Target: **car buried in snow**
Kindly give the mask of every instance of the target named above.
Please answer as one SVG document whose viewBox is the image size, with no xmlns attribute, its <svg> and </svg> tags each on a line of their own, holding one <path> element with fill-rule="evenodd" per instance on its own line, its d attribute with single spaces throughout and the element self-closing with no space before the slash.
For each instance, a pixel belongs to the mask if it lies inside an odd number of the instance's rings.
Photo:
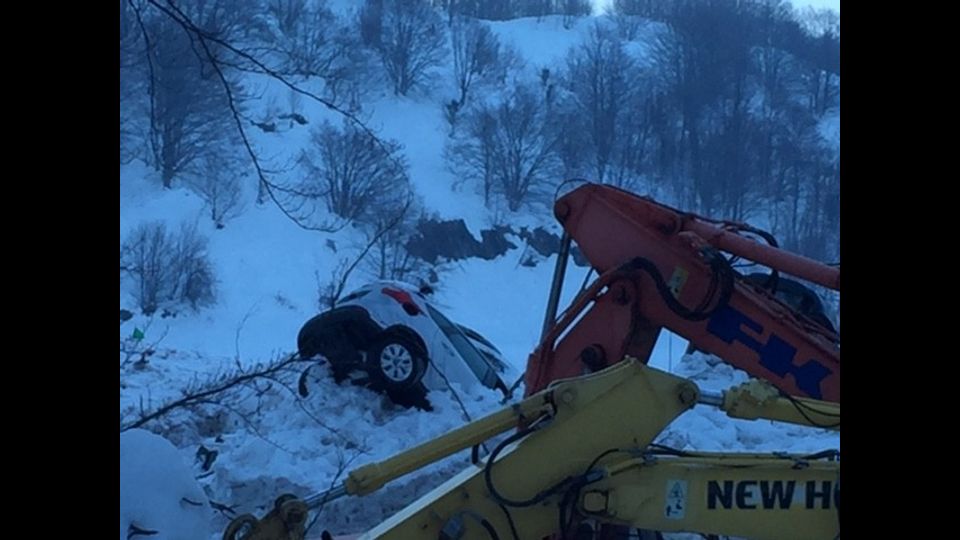
<svg viewBox="0 0 960 540">
<path fill-rule="evenodd" d="M 467 391 L 484 388 L 497 391 L 507 398 L 509 391 L 505 379 L 510 369 L 499 350 L 476 331 L 451 321 L 426 299 L 429 292 L 406 283 L 391 281 L 376 281 L 345 296 L 336 303 L 335 307 L 312 318 L 303 325 L 298 335 L 297 344 L 300 357 L 327 361 L 335 380 L 339 383 L 348 380 L 386 394 L 396 404 L 431 409 L 427 396 L 430 391 L 452 389 L 452 383 Z M 304 378 L 301 378 L 301 394 L 305 394 Z"/>
</svg>

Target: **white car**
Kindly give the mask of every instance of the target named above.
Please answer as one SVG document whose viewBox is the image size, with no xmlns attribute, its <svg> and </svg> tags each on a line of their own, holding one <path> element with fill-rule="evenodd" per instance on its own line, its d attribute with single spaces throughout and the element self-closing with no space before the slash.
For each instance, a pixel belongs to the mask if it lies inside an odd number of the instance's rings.
<svg viewBox="0 0 960 540">
<path fill-rule="evenodd" d="M 420 289 L 409 284 L 393 281 L 377 281 L 344 296 L 332 310 L 322 313 L 305 323 L 298 334 L 298 351 L 302 358 L 322 357 L 328 361 L 335 378 L 340 382 L 348 378 L 382 392 L 399 404 L 429 408 L 429 403 L 425 397 L 428 391 L 449 388 L 453 382 L 466 391 L 482 387 L 498 390 L 507 396 L 508 388 L 504 380 L 510 368 L 497 349 L 477 332 L 452 322 L 430 303 Z"/>
</svg>

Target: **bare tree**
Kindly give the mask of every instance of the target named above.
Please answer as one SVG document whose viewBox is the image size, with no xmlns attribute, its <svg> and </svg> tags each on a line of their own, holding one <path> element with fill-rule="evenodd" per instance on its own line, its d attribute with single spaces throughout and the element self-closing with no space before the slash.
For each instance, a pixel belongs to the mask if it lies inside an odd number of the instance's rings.
<svg viewBox="0 0 960 540">
<path fill-rule="evenodd" d="M 433 69 L 442 63 L 447 54 L 443 20 L 424 0 L 367 0 L 361 10 L 359 17 L 360 32 L 365 42 L 376 51 L 397 95 L 406 95 L 414 87 L 424 85 L 428 80 Z"/>
<path fill-rule="evenodd" d="M 195 226 L 184 224 L 178 233 L 168 232 L 165 225 L 161 222 L 142 224 L 121 245 L 120 259 L 122 271 L 135 281 L 134 295 L 144 313 L 151 314 L 161 307 L 174 307 L 186 303 L 195 309 L 214 303 L 216 279 L 206 251 L 207 239 L 198 233 Z"/>
<path fill-rule="evenodd" d="M 619 142 L 617 136 L 630 137 L 630 132 L 623 127 L 635 95 L 638 91 L 640 71 L 636 63 L 626 52 L 620 39 L 612 29 L 598 21 L 593 25 L 584 41 L 568 58 L 565 85 L 570 95 L 571 106 L 586 125 L 585 133 L 593 163 L 592 175 L 598 182 L 605 182 Z"/>
<path fill-rule="evenodd" d="M 119 97 L 120 121 L 120 161 L 122 165 L 143 154 L 136 140 L 141 139 L 136 120 L 142 112 L 142 91 L 146 77 L 146 64 L 142 59 L 145 46 L 141 33 L 137 27 L 137 18 L 130 0 L 120 0 L 120 93 Z"/>
<path fill-rule="evenodd" d="M 328 211 L 347 221 L 368 221 L 376 218 L 377 214 L 405 199 L 410 190 L 406 164 L 401 155 L 399 144 L 393 141 L 377 141 L 367 133 L 345 121 L 341 130 L 328 123 L 313 130 L 311 138 L 312 151 L 304 151 L 300 159 L 309 174 L 301 189 L 303 194 L 323 201 Z"/>
<path fill-rule="evenodd" d="M 505 69 L 504 65 L 501 61 L 501 46 L 498 39 L 488 26 L 473 19 L 455 18 L 451 27 L 451 40 L 453 57 L 454 77 L 459 93 L 458 103 L 460 107 L 466 103 L 468 92 L 475 84 L 489 81 L 497 77 L 497 71 Z"/>
<path fill-rule="evenodd" d="M 564 27 L 568 29 L 572 27 L 573 22 L 578 18 L 587 16 L 592 13 L 593 5 L 590 0 L 560 0 L 560 10 L 564 16 Z"/>
<path fill-rule="evenodd" d="M 779 128 L 786 120 L 787 111 L 792 107 L 793 96 L 802 90 L 801 68 L 797 60 L 781 46 L 781 28 L 790 22 L 792 15 L 791 5 L 781 0 L 766 0 L 758 6 L 757 45 L 753 48 L 752 61 L 758 95 L 755 101 L 759 103 L 752 144 L 756 161 L 756 181 L 766 197 L 778 197 L 778 166 L 777 140 Z"/>
<path fill-rule="evenodd" d="M 628 15 L 614 11 L 608 12 L 608 16 L 614 25 L 620 38 L 627 41 L 634 41 L 639 35 L 641 30 L 645 25 L 646 20 L 634 15 Z"/>
<path fill-rule="evenodd" d="M 137 62 L 138 50 L 143 45 L 139 42 L 142 38 L 140 33 L 136 27 L 137 21 L 134 11 L 136 8 L 132 3 L 127 0 L 120 0 L 119 9 L 119 43 L 120 65 L 121 70 Z"/>
<path fill-rule="evenodd" d="M 212 81 L 211 89 L 216 87 L 225 107 L 221 118 L 225 120 L 224 129 L 216 131 L 222 135 L 235 135 L 249 159 L 258 185 L 258 202 L 272 201 L 287 218 L 304 230 L 329 232 L 337 227 L 325 221 L 315 222 L 311 201 L 296 186 L 278 181 L 247 133 L 252 121 L 243 111 L 245 97 L 234 82 L 238 73 L 256 73 L 275 81 L 299 96 L 304 96 L 343 117 L 358 129 L 366 133 L 381 147 L 386 147 L 376 135 L 356 114 L 358 108 L 342 106 L 330 99 L 308 89 L 289 75 L 273 50 L 262 46 L 263 26 L 259 24 L 260 4 L 254 0 L 238 0 L 233 2 L 190 0 L 127 0 L 131 8 L 143 43 L 141 60 L 147 73 L 143 90 L 147 96 L 149 127 L 144 129 L 146 145 L 152 156 L 159 156 L 162 145 L 159 139 L 160 130 L 154 122 L 158 115 L 156 106 L 160 81 L 154 55 L 159 40 L 157 21 L 163 21 L 181 33 L 189 44 L 188 56 L 196 58 L 206 81 Z M 307 120 L 297 114 L 290 114 L 290 120 L 304 125 Z M 153 164 L 160 168 L 161 159 L 154 159 Z"/>
<path fill-rule="evenodd" d="M 171 187 L 175 177 L 191 170 L 192 166 L 210 153 L 224 137 L 229 120 L 227 103 L 219 82 L 210 77 L 209 66 L 194 53 L 191 41 L 178 25 L 168 19 L 157 17 L 151 23 L 154 42 L 151 56 L 153 76 L 150 115 L 150 147 L 152 151 L 152 164 L 160 172 L 164 187 Z M 236 82 L 230 82 L 233 87 L 237 89 Z"/>
<path fill-rule="evenodd" d="M 611 153 L 608 171 L 605 176 L 608 183 L 627 189 L 635 190 L 640 188 L 640 181 L 649 176 L 655 148 L 658 138 L 658 132 L 667 121 L 666 112 L 658 94 L 640 90 L 633 95 L 626 112 L 619 118 L 615 128 L 617 132 Z M 648 184 L 644 187 L 648 189 L 654 187 Z M 644 89 L 650 87 L 643 85 Z"/>
<path fill-rule="evenodd" d="M 304 77 L 320 77 L 324 82 L 326 91 L 334 102 L 351 96 L 351 92 L 361 90 L 361 82 L 367 70 L 368 56 L 359 45 L 359 40 L 353 37 L 352 29 L 340 25 L 337 18 L 324 2 L 309 2 L 305 0 L 271 0 L 267 8 L 267 19 L 270 30 L 270 39 L 282 58 L 285 73 Z"/>
<path fill-rule="evenodd" d="M 818 37 L 827 34 L 837 38 L 840 36 L 840 13 L 830 8 L 823 8 L 817 9 L 809 6 L 800 13 L 800 21 L 805 27 L 814 37 Z"/>
<path fill-rule="evenodd" d="M 659 70 L 678 116 L 676 133 L 671 136 L 675 137 L 677 185 L 685 186 L 681 191 L 685 206 L 696 207 L 707 214 L 717 214 L 731 208 L 741 212 L 740 204 L 731 204 L 734 194 L 751 185 L 745 174 L 749 154 L 746 145 L 749 138 L 747 129 L 751 46 L 756 40 L 749 5 L 726 0 L 708 2 L 681 2 L 676 4 L 667 19 L 671 32 L 660 34 L 654 47 L 654 54 Z"/>
<path fill-rule="evenodd" d="M 809 7 L 801 17 L 801 22 L 811 37 L 807 55 L 810 64 L 807 79 L 811 110 L 816 114 L 822 114 L 834 104 L 839 93 L 840 49 L 840 20 L 838 12 L 828 9 L 815 10 Z"/>
<path fill-rule="evenodd" d="M 838 257 L 839 235 L 839 188 L 840 184 L 839 159 L 832 155 L 834 150 L 825 148 L 817 130 L 817 123 L 804 106 L 795 104 L 785 110 L 782 120 L 778 122 L 774 136 L 774 189 L 768 206 L 773 230 L 780 237 L 787 248 L 821 260 L 832 261 Z"/>
<path fill-rule="evenodd" d="M 193 35 L 174 19 L 146 8 L 156 4 L 149 0 L 144 4 L 128 0 L 134 12 L 138 38 L 143 44 L 143 55 L 136 60 L 147 67 L 148 120 L 149 126 L 147 130 L 152 165 L 160 172 L 164 187 L 170 187 L 175 176 L 190 171 L 193 164 L 207 153 L 208 141 L 223 141 L 230 121 L 228 100 L 214 71 L 210 57 L 220 51 L 217 47 L 210 47 L 209 55 L 202 53 Z M 168 2 L 165 9 L 178 11 L 206 35 L 219 40 L 240 39 L 249 32 L 257 12 L 254 0 L 227 1 L 223 0 L 191 0 L 178 3 Z M 240 87 L 232 75 L 227 80 L 234 95 L 239 94 Z"/>
<path fill-rule="evenodd" d="M 287 71 L 294 74 L 306 76 L 325 76 L 330 66 L 337 58 L 339 51 L 332 46 L 337 32 L 336 18 L 323 2 L 312 3 L 305 0 L 271 0 L 267 5 L 266 18 L 270 34 L 270 39 L 277 48 L 286 66 Z"/>
<path fill-rule="evenodd" d="M 447 148 L 447 160 L 451 168 L 465 178 L 480 182 L 488 204 L 492 194 L 502 195 L 510 210 L 516 211 L 525 203 L 542 194 L 544 189 L 556 180 L 561 168 L 561 163 L 557 155 L 560 131 L 554 122 L 553 111 L 545 105 L 537 90 L 524 86 L 517 86 L 510 95 L 497 105 L 480 105 L 470 112 L 466 129 Z"/>
<path fill-rule="evenodd" d="M 435 269 L 424 260 L 414 256 L 406 248 L 407 243 L 416 231 L 416 216 L 423 216 L 412 203 L 409 208 L 396 223 L 391 225 L 397 216 L 387 214 L 381 215 L 372 225 L 367 227 L 366 236 L 370 240 L 379 234 L 365 262 L 365 272 L 372 277 L 383 280 L 396 280 L 414 283 L 428 281 L 428 274 Z"/>
<path fill-rule="evenodd" d="M 677 0 L 614 0 L 612 7 L 613 13 L 631 16 L 636 16 L 656 20 L 663 20 L 670 12 Z"/>
<path fill-rule="evenodd" d="M 506 20 L 518 16 L 522 16 L 522 12 L 517 9 L 519 4 L 524 3 L 517 0 L 449 0 L 441 3 L 441 6 L 446 8 L 451 19 L 456 16 L 464 16 L 482 19 L 493 20 Z"/>
<path fill-rule="evenodd" d="M 455 129 L 459 113 L 462 107 L 461 102 L 455 99 L 450 100 L 442 103 L 441 108 L 444 119 L 447 121 L 450 127 L 450 133 L 451 137 L 455 133 Z"/>
<path fill-rule="evenodd" d="M 236 161 L 228 152 L 207 155 L 199 167 L 199 172 L 187 177 L 187 185 L 204 200 L 210 213 L 210 217 L 218 230 L 224 228 L 226 221 L 239 215 L 243 208 L 243 193 L 240 178 L 243 174 L 237 166 Z"/>
<path fill-rule="evenodd" d="M 538 22 L 542 21 L 543 17 L 552 13 L 553 7 L 553 0 L 519 0 L 515 3 L 517 6 L 517 16 L 536 17 Z"/>
</svg>

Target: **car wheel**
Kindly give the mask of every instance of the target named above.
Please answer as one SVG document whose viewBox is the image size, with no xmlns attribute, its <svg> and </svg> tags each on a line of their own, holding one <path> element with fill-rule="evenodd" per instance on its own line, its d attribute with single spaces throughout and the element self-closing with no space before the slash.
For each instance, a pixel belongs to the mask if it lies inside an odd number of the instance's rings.
<svg viewBox="0 0 960 540">
<path fill-rule="evenodd" d="M 382 336 L 375 341 L 368 350 L 367 361 L 367 369 L 373 379 L 384 389 L 390 392 L 402 392 L 412 388 L 420 382 L 426 370 L 426 361 L 419 346 L 411 338 L 395 333 L 391 333 Z"/>
</svg>

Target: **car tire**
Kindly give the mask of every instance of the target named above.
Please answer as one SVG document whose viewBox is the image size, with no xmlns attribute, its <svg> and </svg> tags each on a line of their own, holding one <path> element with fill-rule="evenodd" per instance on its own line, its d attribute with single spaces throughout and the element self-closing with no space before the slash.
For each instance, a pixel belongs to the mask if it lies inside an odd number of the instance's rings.
<svg viewBox="0 0 960 540">
<path fill-rule="evenodd" d="M 366 362 L 367 371 L 378 387 L 390 393 L 402 393 L 412 389 L 418 385 L 426 371 L 427 363 L 421 348 L 413 339 L 399 333 L 392 332 L 380 336 L 369 346 Z"/>
</svg>

